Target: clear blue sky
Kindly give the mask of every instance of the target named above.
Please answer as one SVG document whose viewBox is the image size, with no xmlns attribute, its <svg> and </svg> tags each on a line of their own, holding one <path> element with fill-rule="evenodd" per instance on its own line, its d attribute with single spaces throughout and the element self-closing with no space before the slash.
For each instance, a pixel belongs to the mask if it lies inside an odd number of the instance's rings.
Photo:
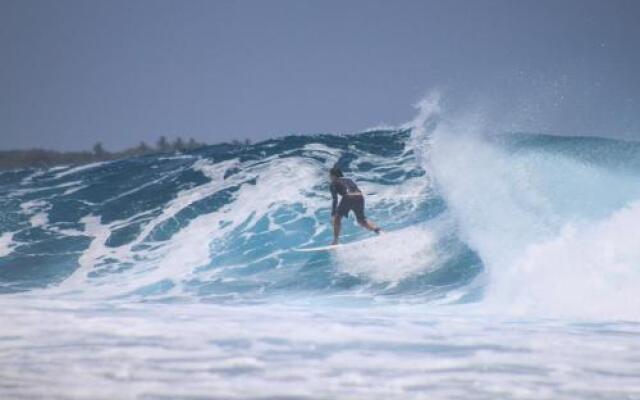
<svg viewBox="0 0 640 400">
<path fill-rule="evenodd" d="M 153 144 L 160 135 L 191 137 L 210 143 L 243 138 L 259 139 L 291 133 L 353 132 L 381 124 L 399 124 L 414 117 L 413 104 L 435 87 L 443 93 L 446 106 L 455 111 L 481 110 L 498 128 L 640 139 L 640 1 L 492 1 L 303 1 L 136 1 L 0 0 L 0 149 L 39 147 L 62 149 L 84 149 L 101 140 L 108 149 L 119 149 L 144 140 Z"/>
</svg>

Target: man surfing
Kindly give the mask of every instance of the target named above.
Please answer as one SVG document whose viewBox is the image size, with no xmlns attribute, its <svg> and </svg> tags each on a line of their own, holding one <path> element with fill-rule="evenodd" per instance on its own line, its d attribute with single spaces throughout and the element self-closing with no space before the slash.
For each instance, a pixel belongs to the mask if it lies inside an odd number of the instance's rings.
<svg viewBox="0 0 640 400">
<path fill-rule="evenodd" d="M 359 225 L 366 229 L 379 234 L 381 230 L 374 223 L 366 218 L 364 212 L 364 196 L 353 180 L 344 177 L 342 171 L 335 165 L 329 172 L 331 182 L 330 187 L 332 198 L 332 213 L 331 211 L 334 233 L 333 246 L 338 244 L 341 227 L 341 223 L 342 217 L 348 217 L 349 211 L 353 210 Z M 341 197 L 339 204 L 338 202 L 338 193 Z"/>
</svg>

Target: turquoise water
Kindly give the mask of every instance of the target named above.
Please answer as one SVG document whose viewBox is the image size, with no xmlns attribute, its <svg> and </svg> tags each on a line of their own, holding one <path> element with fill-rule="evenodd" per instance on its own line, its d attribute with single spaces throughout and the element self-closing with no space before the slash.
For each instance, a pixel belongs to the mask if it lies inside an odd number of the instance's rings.
<svg viewBox="0 0 640 400">
<path fill-rule="evenodd" d="M 443 119 L 435 105 L 426 104 L 414 122 L 402 128 L 376 130 L 350 135 L 289 136 L 246 146 L 212 146 L 187 154 L 152 156 L 80 166 L 12 171 L 0 173 L 0 398 L 281 398 L 640 399 L 640 203 L 640 144 L 594 138 L 565 138 L 535 134 L 495 135 L 472 122 Z M 388 232 L 377 238 L 346 220 L 343 241 L 368 240 L 338 251 L 314 253 L 294 252 L 293 248 L 325 245 L 332 240 L 327 170 L 338 162 L 366 193 L 367 215 Z"/>
</svg>

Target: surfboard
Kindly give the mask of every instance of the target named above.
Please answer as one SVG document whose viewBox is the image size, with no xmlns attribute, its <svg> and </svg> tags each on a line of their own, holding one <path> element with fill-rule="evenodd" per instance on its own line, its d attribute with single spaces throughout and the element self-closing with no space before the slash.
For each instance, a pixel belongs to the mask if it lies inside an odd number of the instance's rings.
<svg viewBox="0 0 640 400">
<path fill-rule="evenodd" d="M 299 252 L 317 252 L 326 251 L 339 248 L 339 247 L 343 246 L 342 244 L 338 244 L 336 245 L 332 245 L 316 247 L 306 248 L 295 248 L 292 250 Z"/>
<path fill-rule="evenodd" d="M 373 241 L 379 238 L 378 236 L 371 237 L 346 243 L 342 243 L 335 245 L 331 245 L 315 247 L 305 248 L 295 248 L 292 250 L 299 252 L 317 252 L 333 250 L 340 248 L 352 246 L 364 245 L 368 242 Z M 381 235 L 385 233 L 384 231 L 381 231 L 380 234 Z"/>
</svg>

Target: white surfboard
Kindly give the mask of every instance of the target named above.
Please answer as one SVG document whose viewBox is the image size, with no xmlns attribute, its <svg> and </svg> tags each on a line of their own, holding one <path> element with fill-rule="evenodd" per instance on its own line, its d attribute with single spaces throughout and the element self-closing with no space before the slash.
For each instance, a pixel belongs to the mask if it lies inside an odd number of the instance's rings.
<svg viewBox="0 0 640 400">
<path fill-rule="evenodd" d="M 336 249 L 344 245 L 340 244 L 336 244 L 338 245 L 332 245 L 316 247 L 306 248 L 295 248 L 292 250 L 299 252 L 318 252 L 331 250 Z"/>
<path fill-rule="evenodd" d="M 367 238 L 346 243 L 342 243 L 335 245 L 331 245 L 315 247 L 307 248 L 295 248 L 292 250 L 299 252 L 317 252 L 333 250 L 344 247 L 356 246 L 361 245 L 365 245 L 366 242 L 373 241 L 379 238 L 379 236 L 376 236 Z M 384 234 L 384 231 L 381 231 L 379 235 Z"/>
</svg>

